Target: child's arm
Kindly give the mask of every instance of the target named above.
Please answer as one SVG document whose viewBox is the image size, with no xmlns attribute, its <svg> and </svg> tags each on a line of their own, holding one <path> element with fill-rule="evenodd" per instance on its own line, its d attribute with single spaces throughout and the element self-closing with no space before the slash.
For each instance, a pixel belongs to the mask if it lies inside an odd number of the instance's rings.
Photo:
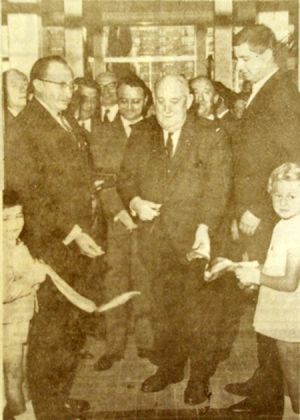
<svg viewBox="0 0 300 420">
<path fill-rule="evenodd" d="M 271 276 L 261 273 L 260 284 L 279 291 L 290 292 L 294 292 L 297 288 L 299 284 L 300 280 L 300 260 L 299 255 L 294 255 L 293 252 L 288 252 L 287 257 L 286 270 L 284 276 L 277 277 Z"/>
<path fill-rule="evenodd" d="M 237 268 L 235 271 L 236 275 L 242 284 L 246 285 L 254 284 L 259 285 L 263 285 L 272 289 L 279 291 L 288 292 L 292 292 L 296 290 L 299 284 L 300 280 L 300 259 L 299 252 L 288 251 L 287 256 L 285 272 L 284 276 L 274 276 L 268 275 L 262 272 L 260 268 L 245 267 Z"/>
</svg>

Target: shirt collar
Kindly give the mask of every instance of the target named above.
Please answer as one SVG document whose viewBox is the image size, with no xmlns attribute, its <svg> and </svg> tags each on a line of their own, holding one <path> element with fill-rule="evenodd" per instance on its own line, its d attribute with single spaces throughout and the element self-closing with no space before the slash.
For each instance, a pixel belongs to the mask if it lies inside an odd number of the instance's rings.
<svg viewBox="0 0 300 420">
<path fill-rule="evenodd" d="M 103 120 L 106 110 L 109 110 L 108 117 L 109 121 L 112 122 L 115 118 L 117 114 L 119 109 L 118 104 L 116 104 L 112 106 L 101 106 L 101 119 Z"/>
<path fill-rule="evenodd" d="M 279 70 L 277 66 L 273 71 L 266 76 L 255 83 L 253 83 L 252 88 L 252 92 L 249 98 L 247 104 L 247 108 L 257 94 L 270 78 Z"/>
<path fill-rule="evenodd" d="M 131 133 L 131 126 L 137 123 L 143 119 L 143 117 L 142 116 L 138 118 L 138 119 L 134 121 L 130 121 L 125 118 L 121 115 L 120 116 L 121 120 L 126 133 L 127 137 L 129 137 Z"/>
<path fill-rule="evenodd" d="M 171 132 L 171 133 L 164 129 L 163 128 L 164 141 L 166 142 L 170 133 L 172 136 L 173 143 L 174 142 L 178 142 L 181 132 L 182 128 L 181 128 L 173 132 Z"/>
</svg>

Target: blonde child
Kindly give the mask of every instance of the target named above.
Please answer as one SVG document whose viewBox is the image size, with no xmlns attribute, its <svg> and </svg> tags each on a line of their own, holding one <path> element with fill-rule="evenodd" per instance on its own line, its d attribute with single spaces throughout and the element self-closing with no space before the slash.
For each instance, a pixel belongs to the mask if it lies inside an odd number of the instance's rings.
<svg viewBox="0 0 300 420">
<path fill-rule="evenodd" d="M 300 393 L 299 389 L 300 367 L 300 162 L 298 163 L 285 163 L 273 171 L 269 179 L 268 191 L 271 196 L 274 210 L 281 219 L 276 225 L 274 229 L 266 260 L 261 268 L 236 268 L 236 275 L 244 285 L 255 284 L 260 286 L 259 295 L 254 320 L 254 327 L 257 332 L 276 340 L 282 372 L 284 377 L 294 413 L 299 414 Z"/>
<path fill-rule="evenodd" d="M 27 247 L 22 242 L 19 237 L 24 225 L 23 211 L 17 194 L 12 191 L 4 191 L 3 198 L 3 260 L 4 264 L 3 271 L 4 276 L 3 293 L 3 358 L 4 382 L 6 405 L 3 415 L 3 419 L 34 420 L 35 416 L 28 394 L 28 389 L 26 381 L 26 346 L 30 321 L 33 316 L 36 305 L 36 291 L 40 283 L 45 280 L 45 266 L 32 258 Z"/>
</svg>

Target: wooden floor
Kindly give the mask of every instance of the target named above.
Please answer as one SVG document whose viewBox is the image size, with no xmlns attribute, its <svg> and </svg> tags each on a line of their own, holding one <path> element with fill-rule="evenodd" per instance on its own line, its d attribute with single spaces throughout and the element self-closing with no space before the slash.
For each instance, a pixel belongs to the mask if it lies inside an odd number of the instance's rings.
<svg viewBox="0 0 300 420">
<path fill-rule="evenodd" d="M 183 392 L 188 378 L 188 366 L 186 369 L 185 380 L 180 383 L 169 386 L 161 392 L 150 394 L 144 394 L 140 389 L 141 382 L 148 376 L 155 372 L 156 367 L 146 360 L 138 358 L 132 336 L 129 340 L 125 357 L 122 361 L 116 363 L 110 370 L 103 372 L 97 372 L 92 368 L 97 359 L 104 351 L 104 343 L 89 337 L 86 343 L 86 348 L 94 355 L 94 359 L 83 360 L 79 365 L 72 390 L 72 397 L 85 399 L 89 401 L 91 406 L 91 412 L 87 418 L 94 419 L 176 419 L 180 420 L 195 419 L 202 417 L 209 418 L 229 418 L 222 409 L 240 400 L 241 398 L 228 393 L 223 389 L 227 383 L 246 380 L 253 372 L 257 364 L 255 335 L 252 328 L 253 308 L 249 307 L 241 321 L 240 330 L 229 359 L 219 365 L 218 369 L 211 381 L 212 396 L 210 401 L 195 407 L 186 406 L 183 401 Z M 209 416 L 204 414 L 209 406 L 216 409 Z"/>
</svg>

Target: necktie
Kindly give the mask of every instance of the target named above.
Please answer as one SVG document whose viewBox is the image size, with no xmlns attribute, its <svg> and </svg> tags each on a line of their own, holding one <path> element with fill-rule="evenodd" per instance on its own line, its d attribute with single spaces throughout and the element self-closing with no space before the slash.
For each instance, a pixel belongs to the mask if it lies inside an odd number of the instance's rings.
<svg viewBox="0 0 300 420">
<path fill-rule="evenodd" d="M 66 131 L 71 132 L 72 130 L 72 129 L 65 117 L 60 113 L 58 113 L 59 120 L 61 125 Z"/>
<path fill-rule="evenodd" d="M 172 159 L 173 155 L 173 141 L 172 137 L 173 133 L 168 133 L 168 135 L 166 143 L 166 151 L 169 159 Z"/>
<path fill-rule="evenodd" d="M 110 112 L 111 111 L 107 108 L 105 111 L 103 121 L 105 123 L 109 123 L 110 121 L 108 117 L 108 115 Z"/>
</svg>

